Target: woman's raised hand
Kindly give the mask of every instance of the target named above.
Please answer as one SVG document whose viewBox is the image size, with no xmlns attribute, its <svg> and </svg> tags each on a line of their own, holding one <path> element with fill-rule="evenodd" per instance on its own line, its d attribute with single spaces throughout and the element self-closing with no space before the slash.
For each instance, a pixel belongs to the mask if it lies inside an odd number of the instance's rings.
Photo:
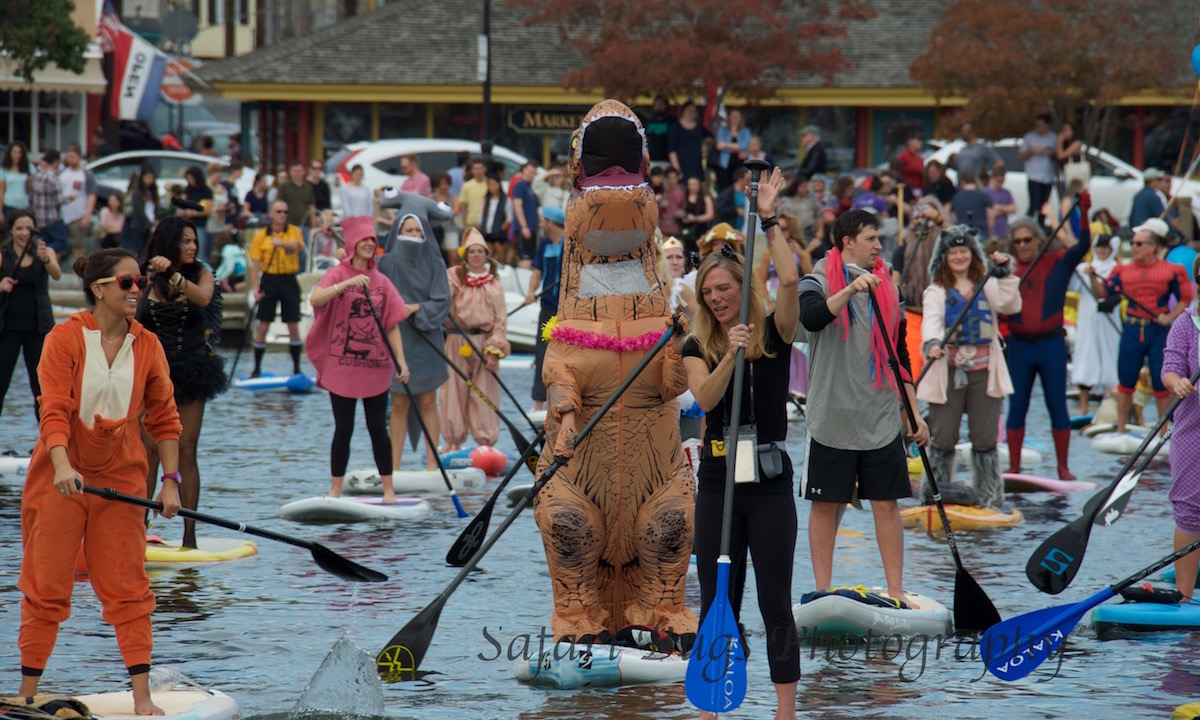
<svg viewBox="0 0 1200 720">
<path fill-rule="evenodd" d="M 761 180 L 759 184 L 757 204 L 757 211 L 760 216 L 773 214 L 777 198 L 785 183 L 781 170 L 777 167 L 771 171 L 770 175 Z"/>
</svg>

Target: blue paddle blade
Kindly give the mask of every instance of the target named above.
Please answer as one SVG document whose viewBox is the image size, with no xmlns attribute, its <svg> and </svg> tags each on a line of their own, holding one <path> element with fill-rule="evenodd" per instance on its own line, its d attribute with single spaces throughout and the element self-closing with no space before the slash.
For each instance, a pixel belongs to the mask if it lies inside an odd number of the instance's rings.
<svg viewBox="0 0 1200 720">
<path fill-rule="evenodd" d="M 1056 652 L 1085 613 L 1114 595 L 1112 588 L 1106 588 L 1084 601 L 1070 605 L 1052 607 L 1030 612 L 997 624 L 983 633 L 980 644 L 982 658 L 989 672 L 1001 680 L 1012 682 L 1027 676 Z"/>
<path fill-rule="evenodd" d="M 715 597 L 706 614 L 699 631 L 689 659 L 685 682 L 687 697 L 693 705 L 703 711 L 718 713 L 729 712 L 738 708 L 745 698 L 747 687 L 746 658 L 738 626 L 728 599 L 729 560 L 723 556 L 717 565 L 717 577 Z"/>
</svg>

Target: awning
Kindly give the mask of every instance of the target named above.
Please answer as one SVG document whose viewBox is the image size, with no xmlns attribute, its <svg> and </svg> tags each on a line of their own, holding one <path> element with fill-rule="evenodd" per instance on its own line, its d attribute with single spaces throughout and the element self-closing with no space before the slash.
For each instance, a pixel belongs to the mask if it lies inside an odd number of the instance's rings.
<svg viewBox="0 0 1200 720">
<path fill-rule="evenodd" d="M 0 90 L 5 91 L 83 92 L 93 94 L 103 94 L 107 85 L 101 65 L 101 54 L 94 44 L 85 55 L 85 68 L 82 75 L 63 69 L 52 63 L 34 74 L 34 80 L 32 84 L 26 82 L 24 78 L 16 74 L 16 63 L 4 56 L 0 56 Z"/>
</svg>

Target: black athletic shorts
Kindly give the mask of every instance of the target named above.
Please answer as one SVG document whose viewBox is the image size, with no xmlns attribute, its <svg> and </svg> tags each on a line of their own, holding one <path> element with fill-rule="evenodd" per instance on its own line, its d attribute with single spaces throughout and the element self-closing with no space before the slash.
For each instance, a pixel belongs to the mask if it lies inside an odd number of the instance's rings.
<svg viewBox="0 0 1200 720">
<path fill-rule="evenodd" d="M 856 483 L 858 488 L 858 498 L 864 500 L 889 500 L 911 497 L 912 491 L 908 476 L 904 439 L 899 433 L 892 442 L 882 448 L 866 451 L 845 450 L 828 447 L 809 437 L 806 455 L 803 497 L 809 500 L 824 502 L 847 503 L 851 501 Z"/>
<path fill-rule="evenodd" d="M 262 322 L 272 322 L 275 318 L 277 304 L 282 321 L 287 323 L 300 321 L 300 302 L 301 296 L 299 283 L 295 275 L 264 274 L 260 281 L 260 288 L 265 295 L 256 310 L 256 318 Z"/>
</svg>

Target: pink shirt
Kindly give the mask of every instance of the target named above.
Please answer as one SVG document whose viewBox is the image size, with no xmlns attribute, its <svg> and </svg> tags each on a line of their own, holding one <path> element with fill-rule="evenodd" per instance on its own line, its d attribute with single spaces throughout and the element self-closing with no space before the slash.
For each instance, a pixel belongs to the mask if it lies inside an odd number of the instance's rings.
<svg viewBox="0 0 1200 720">
<path fill-rule="evenodd" d="M 426 197 L 430 197 L 431 193 L 431 183 L 430 179 L 425 173 L 418 171 L 416 176 L 407 178 L 400 186 L 400 191 L 416 194 Z"/>
<path fill-rule="evenodd" d="M 350 288 L 314 311 L 314 322 L 307 335 L 306 354 L 317 370 L 317 384 L 330 392 L 344 397 L 363 398 L 376 396 L 388 390 L 395 370 L 386 342 L 386 337 L 381 334 L 362 290 L 356 287 Z M 388 331 L 406 318 L 405 303 L 392 282 L 376 269 L 373 261 L 366 273 L 371 279 L 369 290 L 371 301 Z M 348 258 L 326 272 L 318 287 L 327 287 L 365 272 L 350 266 Z"/>
</svg>

